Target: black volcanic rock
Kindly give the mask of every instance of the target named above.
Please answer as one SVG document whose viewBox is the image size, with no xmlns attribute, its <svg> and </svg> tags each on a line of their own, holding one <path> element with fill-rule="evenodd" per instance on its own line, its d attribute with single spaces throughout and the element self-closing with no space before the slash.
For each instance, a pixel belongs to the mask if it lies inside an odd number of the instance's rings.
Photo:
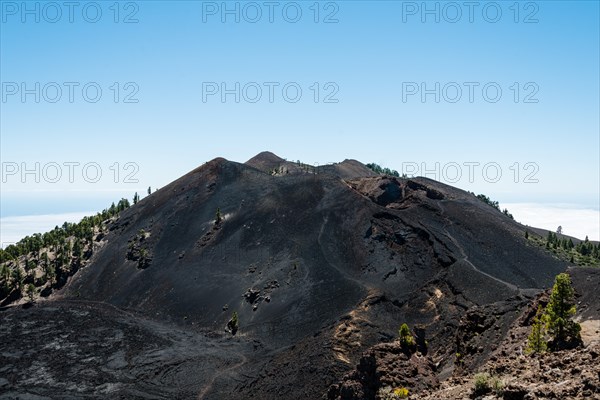
<svg viewBox="0 0 600 400">
<path fill-rule="evenodd" d="M 269 172 L 274 169 L 278 168 L 285 163 L 285 160 L 270 152 L 266 151 L 260 153 L 249 160 L 245 164 L 252 167 L 264 172 Z"/>
<path fill-rule="evenodd" d="M 419 353 L 411 354 L 404 351 L 399 342 L 392 342 L 375 345 L 363 354 L 356 366 L 356 370 L 346 375 L 339 384 L 332 385 L 328 390 L 327 398 L 331 400 L 374 400 L 380 388 L 410 387 L 412 392 L 437 388 L 439 384 L 435 371 L 435 366 L 432 359 Z"/>
</svg>

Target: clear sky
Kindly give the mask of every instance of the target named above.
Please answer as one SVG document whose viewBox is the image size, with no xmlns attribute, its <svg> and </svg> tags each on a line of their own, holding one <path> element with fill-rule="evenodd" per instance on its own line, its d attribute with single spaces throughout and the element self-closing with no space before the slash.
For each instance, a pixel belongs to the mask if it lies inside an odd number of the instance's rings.
<svg viewBox="0 0 600 400">
<path fill-rule="evenodd" d="M 478 193 L 484 193 L 503 204 L 561 204 L 562 209 L 594 210 L 588 230 L 598 229 L 600 179 L 599 72 L 599 1 L 479 2 L 327 1 L 267 2 L 140 1 L 136 2 L 17 2 L 1 0 L 0 71 L 2 86 L 0 133 L 2 170 L 0 218 L 95 211 L 124 196 L 162 186 L 217 155 L 241 162 L 266 149 L 288 159 L 321 164 L 350 158 L 377 163 L 411 174 L 427 176 Z"/>
</svg>

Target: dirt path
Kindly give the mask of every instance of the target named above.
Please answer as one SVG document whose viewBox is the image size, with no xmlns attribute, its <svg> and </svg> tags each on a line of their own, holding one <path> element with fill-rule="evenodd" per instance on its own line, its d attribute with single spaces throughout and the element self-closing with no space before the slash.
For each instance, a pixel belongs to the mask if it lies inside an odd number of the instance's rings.
<svg viewBox="0 0 600 400">
<path fill-rule="evenodd" d="M 459 260 L 466 262 L 473 270 L 506 286 L 515 291 L 520 291 L 520 289 L 515 285 L 500 279 L 483 271 L 478 268 L 470 261 L 468 256 L 461 244 L 448 232 L 447 227 L 453 223 L 445 217 L 445 209 L 441 201 L 439 204 L 441 215 L 446 221 L 443 227 L 444 234 L 460 251 L 462 256 Z"/>
<path fill-rule="evenodd" d="M 242 367 L 242 366 L 248 362 L 248 358 L 241 353 L 242 361 L 224 369 L 221 369 L 214 374 L 208 383 L 201 391 L 198 395 L 198 400 L 203 400 L 213 387 L 215 380 L 225 374 Z"/>
</svg>

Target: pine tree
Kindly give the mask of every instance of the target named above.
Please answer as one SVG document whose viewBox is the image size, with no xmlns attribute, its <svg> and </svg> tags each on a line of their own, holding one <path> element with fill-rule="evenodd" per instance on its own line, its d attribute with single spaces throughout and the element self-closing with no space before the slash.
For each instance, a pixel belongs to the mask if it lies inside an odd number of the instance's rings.
<svg viewBox="0 0 600 400">
<path fill-rule="evenodd" d="M 21 269 L 17 265 L 14 270 L 13 268 L 12 274 L 12 278 L 14 282 L 14 287 L 20 289 L 22 286 L 24 277 L 23 276 Z"/>
<path fill-rule="evenodd" d="M 548 330 L 556 345 L 560 346 L 570 341 L 579 342 L 581 326 L 570 319 L 576 312 L 574 300 L 574 292 L 569 275 L 565 273 L 560 273 L 556 278 L 545 313 L 547 320 Z"/>
<path fill-rule="evenodd" d="M 220 208 L 217 208 L 216 214 L 215 217 L 215 224 L 217 225 L 221 223 L 222 221 L 222 217 L 221 213 Z"/>
<path fill-rule="evenodd" d="M 43 268 L 45 270 L 48 268 L 49 264 L 49 260 L 48 253 L 46 252 L 44 252 L 41 257 Z"/>
<path fill-rule="evenodd" d="M 54 267 L 52 266 L 47 267 L 47 268 L 45 273 L 47 281 L 52 285 L 54 284 L 56 276 L 56 272 Z"/>
<path fill-rule="evenodd" d="M 133 204 L 137 204 L 137 203 L 139 200 L 139 196 L 137 192 L 135 192 L 133 199 Z"/>
<path fill-rule="evenodd" d="M 553 241 L 553 233 L 550 231 L 548 231 L 547 240 L 547 244 L 551 244 Z"/>
<path fill-rule="evenodd" d="M 31 261 L 28 257 L 25 261 L 25 270 L 28 277 L 34 275 L 34 271 L 36 266 L 32 259 Z"/>
<path fill-rule="evenodd" d="M 588 250 L 587 243 L 583 243 L 581 242 L 577 245 L 578 251 L 581 255 L 588 255 Z"/>
<path fill-rule="evenodd" d="M 546 332 L 546 323 L 542 307 L 541 304 L 538 308 L 536 315 L 533 320 L 532 330 L 528 338 L 527 351 L 529 353 L 544 353 L 547 349 L 547 342 L 545 338 Z"/>
<path fill-rule="evenodd" d="M 525 231 L 525 238 L 528 239 L 529 237 L 529 235 L 528 231 Z"/>
<path fill-rule="evenodd" d="M 77 259 L 81 258 L 83 253 L 83 249 L 81 243 L 79 239 L 75 239 L 73 247 L 73 254 Z"/>
<path fill-rule="evenodd" d="M 29 283 L 26 288 L 26 293 L 31 303 L 32 302 L 34 301 L 34 297 L 36 293 L 36 289 L 34 285 L 31 283 Z"/>
<path fill-rule="evenodd" d="M 2 288 L 5 292 L 10 290 L 10 280 L 11 272 L 10 268 L 6 265 L 4 264 L 0 264 L 0 280 L 2 280 L 3 281 Z"/>
</svg>

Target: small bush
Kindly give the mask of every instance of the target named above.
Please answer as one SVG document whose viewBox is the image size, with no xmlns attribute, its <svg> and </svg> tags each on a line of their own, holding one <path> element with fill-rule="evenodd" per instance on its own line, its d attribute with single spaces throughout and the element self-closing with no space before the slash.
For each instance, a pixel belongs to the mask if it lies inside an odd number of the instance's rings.
<svg viewBox="0 0 600 400">
<path fill-rule="evenodd" d="M 455 363 L 460 364 L 464 363 L 463 356 L 461 353 L 458 352 L 456 353 L 455 354 Z"/>
<path fill-rule="evenodd" d="M 475 375 L 474 380 L 474 390 L 475 394 L 483 394 L 488 393 L 491 389 L 490 382 L 491 376 L 487 373 L 479 373 Z"/>
<path fill-rule="evenodd" d="M 491 389 L 494 394 L 498 396 L 502 396 L 504 391 L 504 383 L 500 378 L 496 377 L 492 377 L 491 380 Z"/>
<path fill-rule="evenodd" d="M 390 386 L 379 389 L 377 394 L 377 398 L 383 400 L 394 400 L 405 399 L 409 398 L 409 389 L 402 387 L 392 389 Z"/>
<path fill-rule="evenodd" d="M 409 392 L 407 388 L 401 387 L 402 388 L 398 388 L 394 389 L 393 394 L 397 397 L 401 399 L 404 399 L 408 398 L 409 394 Z"/>
<path fill-rule="evenodd" d="M 226 327 L 226 331 L 230 332 L 233 335 L 235 335 L 239 329 L 239 323 L 238 316 L 237 312 L 233 311 L 231 319 L 228 322 Z"/>
</svg>

